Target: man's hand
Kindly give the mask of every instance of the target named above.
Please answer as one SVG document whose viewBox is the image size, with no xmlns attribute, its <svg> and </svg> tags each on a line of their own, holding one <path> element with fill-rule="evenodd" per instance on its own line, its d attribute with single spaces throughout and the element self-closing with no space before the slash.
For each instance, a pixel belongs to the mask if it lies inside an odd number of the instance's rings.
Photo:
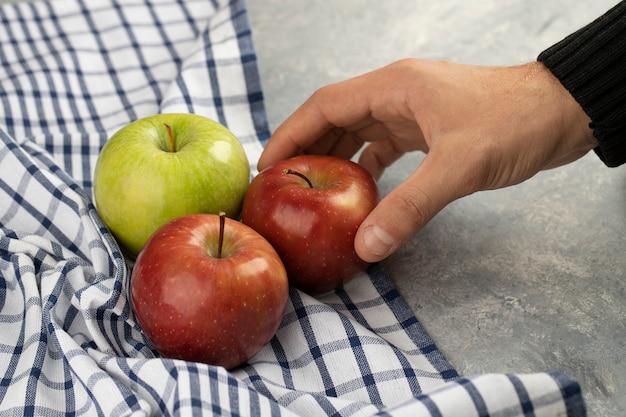
<svg viewBox="0 0 626 417">
<path fill-rule="evenodd" d="M 423 161 L 407 179 L 384 198 L 362 224 L 355 238 L 355 250 L 364 261 L 373 262 L 384 259 L 418 231 L 451 201 L 481 190 L 495 189 L 520 183 L 540 171 L 574 161 L 598 145 L 589 126 L 590 120 L 575 100 L 543 65 L 536 62 L 514 67 L 486 67 L 407 59 L 369 73 L 319 89 L 277 129 L 265 148 L 257 166 L 262 169 L 282 159 L 302 153 L 326 154 L 350 158 L 367 143 L 358 161 L 377 178 L 404 153 L 417 150 L 427 153 Z"/>
</svg>

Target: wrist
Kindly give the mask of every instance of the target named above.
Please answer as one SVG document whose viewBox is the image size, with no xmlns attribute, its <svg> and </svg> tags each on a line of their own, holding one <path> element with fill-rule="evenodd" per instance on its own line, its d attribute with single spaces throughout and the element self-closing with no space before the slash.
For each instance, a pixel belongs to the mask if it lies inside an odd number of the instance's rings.
<svg viewBox="0 0 626 417">
<path fill-rule="evenodd" d="M 538 67 L 539 76 L 543 78 L 546 87 L 551 93 L 552 99 L 550 105 L 560 113 L 558 118 L 559 124 L 557 127 L 560 131 L 570 150 L 588 151 L 599 147 L 599 141 L 594 135 L 591 117 L 583 107 L 571 93 L 551 71 L 541 62 L 530 64 Z"/>
<path fill-rule="evenodd" d="M 626 71 L 624 67 L 626 52 L 624 47 L 626 8 L 626 2 L 621 2 L 607 13 L 541 53 L 538 58 L 582 107 L 591 120 L 591 126 L 599 144 L 595 149 L 606 165 L 614 167 L 626 163 L 626 142 L 624 138 L 626 130 L 626 90 L 622 87 L 626 82 Z"/>
</svg>

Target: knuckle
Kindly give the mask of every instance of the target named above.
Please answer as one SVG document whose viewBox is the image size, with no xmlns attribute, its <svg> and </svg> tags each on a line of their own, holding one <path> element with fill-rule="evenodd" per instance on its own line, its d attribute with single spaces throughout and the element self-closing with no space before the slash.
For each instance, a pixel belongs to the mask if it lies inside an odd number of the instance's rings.
<svg viewBox="0 0 626 417">
<path fill-rule="evenodd" d="M 408 221 L 412 226 L 413 230 L 421 227 L 426 224 L 433 215 L 435 210 L 434 203 L 431 197 L 420 188 L 413 186 L 405 193 L 399 193 L 394 203 L 396 207 L 396 211 L 398 216 L 398 220 L 403 223 Z"/>
</svg>

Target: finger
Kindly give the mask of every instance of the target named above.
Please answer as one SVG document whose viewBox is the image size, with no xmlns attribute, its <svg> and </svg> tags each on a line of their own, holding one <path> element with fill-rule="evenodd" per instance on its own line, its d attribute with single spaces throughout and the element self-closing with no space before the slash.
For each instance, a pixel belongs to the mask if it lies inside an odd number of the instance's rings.
<svg viewBox="0 0 626 417">
<path fill-rule="evenodd" d="M 323 155 L 329 154 L 345 133 L 344 129 L 338 128 L 331 128 L 327 133 L 320 137 L 311 145 L 301 151 L 305 153 Z"/>
<path fill-rule="evenodd" d="M 330 155 L 346 159 L 350 159 L 363 145 L 363 141 L 358 134 L 338 128 L 336 128 L 331 130 L 325 137 L 321 138 L 303 152 L 308 154 L 325 155 Z"/>
<path fill-rule="evenodd" d="M 259 169 L 262 169 L 280 160 L 299 154 L 308 149 L 321 138 L 332 139 L 328 134 L 335 128 L 356 127 L 359 123 L 368 120 L 370 113 L 368 91 L 363 84 L 367 74 L 345 81 L 324 87 L 318 90 L 278 127 L 268 142 L 258 162 Z"/>
<path fill-rule="evenodd" d="M 351 159 L 363 146 L 367 142 L 373 142 L 390 137 L 391 133 L 385 124 L 368 117 L 368 119 L 359 122 L 355 125 L 346 127 L 345 129 L 335 129 L 332 131 L 341 131 L 341 134 L 336 137 L 332 147 L 323 149 L 323 152 L 319 152 L 319 144 L 326 141 L 318 141 L 310 148 L 306 152 L 331 155 L 347 159 Z"/>
<path fill-rule="evenodd" d="M 384 198 L 380 202 L 362 223 L 355 237 L 355 249 L 358 255 L 367 262 L 376 262 L 386 258 L 420 230 L 441 210 L 448 204 L 466 193 L 467 188 L 456 174 L 446 155 L 440 156 L 436 153 L 431 152 L 413 174 Z"/>
<path fill-rule="evenodd" d="M 368 144 L 359 157 L 359 164 L 369 171 L 372 176 L 377 180 L 381 177 L 385 170 L 405 153 L 397 148 L 390 137 L 385 137 L 387 138 Z"/>
<path fill-rule="evenodd" d="M 312 138 L 316 138 L 321 141 L 321 146 L 325 146 L 331 148 L 336 140 L 330 132 L 333 126 L 306 102 L 278 127 L 265 146 L 260 157 L 257 166 L 260 171 L 271 165 L 283 159 L 303 153 L 305 149 L 311 145 L 313 140 Z"/>
</svg>

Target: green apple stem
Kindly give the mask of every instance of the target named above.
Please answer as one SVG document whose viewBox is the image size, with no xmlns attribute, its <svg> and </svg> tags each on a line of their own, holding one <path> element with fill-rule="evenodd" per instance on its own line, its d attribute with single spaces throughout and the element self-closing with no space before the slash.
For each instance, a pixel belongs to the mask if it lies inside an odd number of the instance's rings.
<svg viewBox="0 0 626 417">
<path fill-rule="evenodd" d="M 309 188 L 313 188 L 313 185 L 309 179 L 303 174 L 297 171 L 296 171 L 289 169 L 284 169 L 283 172 L 284 174 L 291 175 L 295 175 L 305 180 L 309 187 Z"/>
<path fill-rule="evenodd" d="M 172 128 L 169 124 L 164 124 L 167 130 L 169 141 L 169 148 L 170 152 L 174 153 L 175 151 L 175 145 L 174 136 Z"/>
<path fill-rule="evenodd" d="M 219 215 L 220 224 L 217 253 L 217 259 L 222 258 L 222 251 L 224 238 L 225 220 L 226 215 L 225 212 L 220 212 Z"/>
</svg>

